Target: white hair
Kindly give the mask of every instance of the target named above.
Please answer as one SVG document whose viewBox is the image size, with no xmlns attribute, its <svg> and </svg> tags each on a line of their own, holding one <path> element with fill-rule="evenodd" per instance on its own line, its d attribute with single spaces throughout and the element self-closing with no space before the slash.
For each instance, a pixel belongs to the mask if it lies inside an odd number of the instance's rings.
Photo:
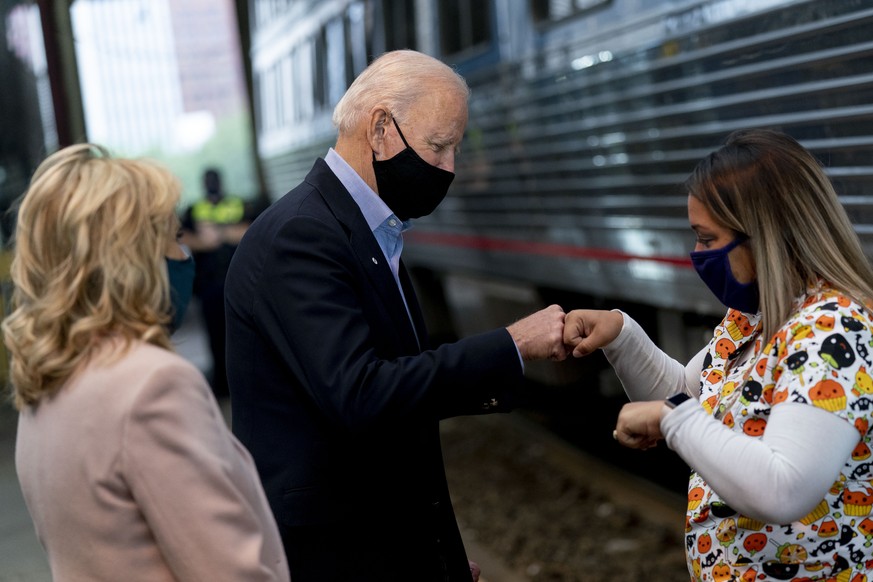
<svg viewBox="0 0 873 582">
<path fill-rule="evenodd" d="M 341 135 L 347 134 L 355 128 L 375 106 L 382 104 L 396 118 L 402 123 L 412 105 L 426 93 L 433 90 L 435 84 L 442 83 L 455 89 L 467 99 L 470 91 L 465 80 L 450 67 L 438 60 L 422 53 L 410 50 L 398 50 L 383 54 L 369 65 L 355 80 L 335 108 L 332 120 Z"/>
</svg>

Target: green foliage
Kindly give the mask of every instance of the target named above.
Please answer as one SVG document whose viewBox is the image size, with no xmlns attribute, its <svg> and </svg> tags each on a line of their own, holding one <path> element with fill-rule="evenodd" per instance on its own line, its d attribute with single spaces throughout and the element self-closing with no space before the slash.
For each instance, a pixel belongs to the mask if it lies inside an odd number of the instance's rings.
<svg viewBox="0 0 873 582">
<path fill-rule="evenodd" d="M 197 200 L 203 195 L 202 174 L 207 168 L 214 167 L 221 171 L 223 187 L 226 193 L 248 200 L 256 197 L 258 189 L 255 170 L 255 150 L 249 117 L 243 108 L 237 112 L 217 120 L 215 134 L 197 151 L 181 153 L 155 149 L 138 155 L 156 160 L 170 169 L 182 182 L 182 200 L 180 204 L 180 211 Z"/>
</svg>

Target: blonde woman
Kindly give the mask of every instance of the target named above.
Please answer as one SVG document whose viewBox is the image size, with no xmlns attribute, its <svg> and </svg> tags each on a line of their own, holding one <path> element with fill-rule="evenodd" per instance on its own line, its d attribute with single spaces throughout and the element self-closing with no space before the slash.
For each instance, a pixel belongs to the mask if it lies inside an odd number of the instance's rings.
<svg viewBox="0 0 873 582">
<path fill-rule="evenodd" d="M 814 157 L 791 137 L 773 131 L 751 130 L 731 134 L 725 146 L 702 160 L 687 182 L 689 220 L 698 240 L 691 261 L 706 284 L 729 310 L 708 344 L 685 366 L 660 351 L 633 320 L 619 311 L 577 311 L 567 314 L 565 336 L 577 357 L 602 347 L 633 402 L 622 408 L 614 435 L 625 446 L 648 449 L 662 439 L 694 469 L 690 477 L 686 523 L 687 557 L 692 580 L 852 580 L 867 580 L 873 561 L 873 466 L 870 447 L 873 424 L 873 319 L 867 305 L 873 296 L 873 271 L 834 189 Z"/>
<path fill-rule="evenodd" d="M 167 171 L 146 162 L 111 158 L 100 146 L 81 143 L 53 154 L 38 168 L 19 208 L 12 271 L 14 311 L 3 323 L 4 338 L 12 357 L 11 372 L 15 403 L 20 412 L 16 448 L 16 467 L 26 502 L 56 580 L 122 581 L 200 580 L 289 580 L 279 535 L 249 455 L 228 431 L 205 378 L 189 363 L 174 353 L 168 331 L 172 316 L 172 298 L 191 292 L 170 287 L 166 255 L 185 256 L 176 243 L 178 184 Z"/>
</svg>

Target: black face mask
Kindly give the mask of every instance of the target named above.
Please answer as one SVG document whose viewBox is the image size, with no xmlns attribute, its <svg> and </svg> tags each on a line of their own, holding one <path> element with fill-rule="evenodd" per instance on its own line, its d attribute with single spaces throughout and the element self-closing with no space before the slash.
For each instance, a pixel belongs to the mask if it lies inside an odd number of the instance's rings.
<svg viewBox="0 0 873 582">
<path fill-rule="evenodd" d="M 379 196 L 399 219 L 403 221 L 413 218 L 418 218 L 432 213 L 444 198 L 455 174 L 430 164 L 420 157 L 405 139 L 396 121 L 391 118 L 406 148 L 390 159 L 377 161 L 373 153 L 373 164 Z"/>
<path fill-rule="evenodd" d="M 741 312 L 753 314 L 757 313 L 759 308 L 759 290 L 757 280 L 744 284 L 737 281 L 733 274 L 728 255 L 730 251 L 749 239 L 744 235 L 740 235 L 722 248 L 691 252 L 690 254 L 693 265 L 700 277 L 721 302 L 727 307 L 740 310 Z"/>
</svg>

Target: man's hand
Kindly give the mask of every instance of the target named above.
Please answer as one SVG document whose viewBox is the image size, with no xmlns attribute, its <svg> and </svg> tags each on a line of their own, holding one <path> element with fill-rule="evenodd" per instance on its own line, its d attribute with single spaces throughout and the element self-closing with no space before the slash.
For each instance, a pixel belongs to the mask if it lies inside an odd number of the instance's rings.
<svg viewBox="0 0 873 582">
<path fill-rule="evenodd" d="M 521 354 L 524 361 L 543 359 L 551 359 L 557 361 L 562 361 L 567 358 L 568 352 L 563 341 L 564 319 L 565 315 L 563 309 L 557 305 L 552 305 L 522 319 L 507 327 Z"/>
<path fill-rule="evenodd" d="M 588 355 L 596 350 L 610 344 L 619 334 L 623 326 L 623 315 L 616 311 L 592 310 L 574 310 L 566 314 L 563 341 L 572 351 L 574 357 L 580 357 Z"/>
<path fill-rule="evenodd" d="M 620 444 L 629 448 L 646 449 L 656 446 L 658 441 L 664 438 L 660 429 L 660 422 L 666 406 L 663 400 L 635 402 L 625 404 L 619 414 L 614 435 Z"/>
</svg>

